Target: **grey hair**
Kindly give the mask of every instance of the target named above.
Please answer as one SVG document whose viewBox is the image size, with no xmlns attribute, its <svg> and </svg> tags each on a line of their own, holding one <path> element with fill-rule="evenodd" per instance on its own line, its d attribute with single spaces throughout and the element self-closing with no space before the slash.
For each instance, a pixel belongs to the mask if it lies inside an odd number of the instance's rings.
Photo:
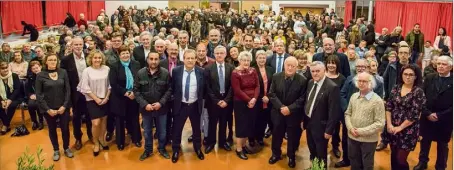
<svg viewBox="0 0 454 170">
<path fill-rule="evenodd" d="M 257 59 L 257 56 L 261 55 L 265 55 L 263 56 L 267 57 L 267 53 L 263 50 L 258 50 L 255 55 Z"/>
<path fill-rule="evenodd" d="M 362 61 L 366 63 L 367 65 L 368 66 L 369 66 L 369 62 L 365 59 L 357 59 L 356 63 L 355 61 L 355 65 L 356 67 L 357 63 Z"/>
<path fill-rule="evenodd" d="M 217 45 L 213 51 L 222 50 L 225 52 L 227 52 L 227 51 L 226 47 L 225 47 L 221 45 L 218 46 Z"/>
<path fill-rule="evenodd" d="M 179 30 L 178 37 L 179 37 L 185 34 L 188 36 L 189 36 L 188 32 L 185 30 L 181 30 L 180 32 Z"/>
<path fill-rule="evenodd" d="M 369 86 L 368 86 L 370 90 L 376 89 L 375 88 L 377 85 L 375 78 L 373 75 L 367 72 L 363 72 L 361 73 L 360 74 L 364 73 L 367 74 L 368 74 L 369 84 Z M 358 74 L 354 76 L 353 79 L 354 84 L 356 88 L 360 88 L 358 86 L 358 76 L 359 74 Z"/>
<path fill-rule="evenodd" d="M 151 33 L 148 31 L 144 31 L 140 34 L 140 38 L 144 37 L 142 36 L 147 36 L 148 35 L 151 39 Z"/>
<path fill-rule="evenodd" d="M 326 67 L 324 63 L 320 61 L 313 61 L 310 65 L 310 67 L 312 67 L 320 65 L 326 70 Z"/>
<path fill-rule="evenodd" d="M 252 61 L 252 54 L 250 52 L 246 51 L 243 51 L 239 54 L 238 59 L 239 60 L 250 59 L 248 60 Z"/>
<path fill-rule="evenodd" d="M 169 35 L 165 38 L 168 39 L 174 39 L 174 36 L 173 35 Z"/>
<path fill-rule="evenodd" d="M 439 57 L 438 57 L 437 61 L 438 61 L 442 60 L 447 61 L 450 66 L 453 66 L 453 59 L 449 56 L 444 55 Z"/>
</svg>

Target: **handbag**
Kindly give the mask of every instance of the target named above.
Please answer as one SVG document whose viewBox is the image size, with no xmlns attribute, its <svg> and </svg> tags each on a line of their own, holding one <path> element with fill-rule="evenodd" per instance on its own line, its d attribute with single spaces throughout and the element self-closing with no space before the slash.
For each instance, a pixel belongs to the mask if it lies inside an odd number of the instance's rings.
<svg viewBox="0 0 454 170">
<path fill-rule="evenodd" d="M 30 133 L 24 124 L 21 125 L 17 127 L 16 126 L 14 133 L 10 136 L 12 137 L 16 137 L 25 136 L 29 134 Z"/>
</svg>

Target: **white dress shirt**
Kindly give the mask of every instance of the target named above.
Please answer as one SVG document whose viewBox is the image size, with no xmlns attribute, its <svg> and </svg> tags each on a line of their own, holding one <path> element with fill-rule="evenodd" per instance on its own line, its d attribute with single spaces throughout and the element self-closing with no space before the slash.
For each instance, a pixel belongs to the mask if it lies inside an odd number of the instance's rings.
<svg viewBox="0 0 454 170">
<path fill-rule="evenodd" d="M 147 58 L 150 51 L 150 49 L 147 49 L 144 47 L 145 61 L 147 61 Z"/>
<path fill-rule="evenodd" d="M 308 115 L 309 119 L 312 115 L 312 113 L 315 101 L 316 101 L 317 97 L 322 85 L 323 85 L 324 81 L 326 77 L 325 75 L 319 82 L 314 82 L 314 84 L 317 83 L 317 89 L 315 91 L 315 95 L 313 100 L 310 106 L 310 109 Z M 313 87 L 315 86 L 313 86 L 310 92 L 309 96 L 314 92 L 314 88 Z M 310 98 L 306 99 L 309 100 L 309 99 Z"/>
<path fill-rule="evenodd" d="M 189 49 L 188 48 L 188 45 L 186 45 L 185 49 L 182 49 L 181 46 L 178 47 L 179 49 L 178 48 L 179 52 L 179 59 L 180 61 L 184 61 L 184 55 L 183 57 L 185 50 Z"/>
<path fill-rule="evenodd" d="M 190 76 L 189 97 L 187 101 L 184 96 L 185 92 L 186 79 L 188 75 L 188 73 L 186 67 L 184 67 L 182 82 L 182 102 L 187 103 L 193 103 L 198 100 L 197 93 L 197 79 L 195 71 L 195 68 L 193 68 Z"/>
<path fill-rule="evenodd" d="M 87 68 L 87 65 L 84 54 L 82 51 L 80 58 L 81 59 L 78 59 L 76 54 L 74 53 L 73 52 L 75 64 L 77 69 L 79 80 L 82 78 L 82 75 L 85 68 Z"/>
</svg>

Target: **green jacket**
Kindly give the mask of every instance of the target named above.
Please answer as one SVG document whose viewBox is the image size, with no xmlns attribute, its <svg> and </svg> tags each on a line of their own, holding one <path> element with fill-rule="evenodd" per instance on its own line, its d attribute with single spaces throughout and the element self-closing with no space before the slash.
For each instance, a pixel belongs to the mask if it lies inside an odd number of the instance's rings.
<svg viewBox="0 0 454 170">
<path fill-rule="evenodd" d="M 405 40 L 408 44 L 410 48 L 413 48 L 415 39 L 415 35 L 413 29 L 412 31 L 408 33 L 405 39 Z M 419 48 L 421 53 L 424 53 L 424 43 L 425 43 L 424 39 L 424 35 L 421 31 L 420 33 L 419 40 Z"/>
</svg>

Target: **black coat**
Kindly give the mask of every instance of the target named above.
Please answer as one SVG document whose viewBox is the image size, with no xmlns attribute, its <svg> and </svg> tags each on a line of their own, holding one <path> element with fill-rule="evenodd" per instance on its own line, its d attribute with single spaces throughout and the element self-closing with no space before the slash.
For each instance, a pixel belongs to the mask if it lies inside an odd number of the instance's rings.
<svg viewBox="0 0 454 170">
<path fill-rule="evenodd" d="M 10 90 L 6 91 L 5 90 L 7 99 L 9 99 L 13 101 L 16 101 L 21 99 L 24 97 L 20 94 L 22 94 L 21 85 L 18 75 L 14 73 L 12 73 L 13 85 L 12 93 Z M 8 84 L 5 84 L 5 88 L 7 85 Z"/>
<path fill-rule="evenodd" d="M 453 131 L 453 76 L 451 72 L 449 77 L 447 83 L 440 87 L 439 78 L 438 73 L 434 73 L 426 76 L 424 81 L 423 88 L 427 100 L 426 102 L 426 106 L 423 111 L 420 120 L 420 132 L 423 137 L 436 141 L 449 142 L 451 138 Z M 433 122 L 426 118 L 432 113 L 436 113 L 439 121 Z"/>
<path fill-rule="evenodd" d="M 182 88 L 183 86 L 182 82 L 184 70 L 184 66 L 177 66 L 179 67 L 175 67 L 172 71 L 172 79 L 171 77 L 172 83 L 172 93 L 174 98 L 172 111 L 173 115 L 179 115 L 181 111 L 180 112 L 183 96 L 183 92 Z M 197 91 L 198 105 L 198 109 L 197 113 L 201 115 L 203 107 L 203 103 L 202 101 L 204 98 L 205 82 L 204 71 L 202 68 L 198 67 L 193 67 L 196 76 L 197 82 Z"/>
<path fill-rule="evenodd" d="M 125 116 L 126 111 L 127 112 L 125 104 L 127 100 L 131 100 L 123 95 L 128 91 L 125 87 L 126 87 L 126 75 L 125 70 L 123 66 L 120 61 L 117 61 L 110 66 L 109 76 L 109 80 L 111 85 L 111 89 L 110 106 L 111 112 L 119 116 Z M 137 73 L 140 69 L 140 63 L 136 61 L 132 60 L 131 59 L 129 67 L 134 77 L 138 74 Z"/>
<path fill-rule="evenodd" d="M 261 75 L 260 68 L 259 70 L 258 66 L 256 66 L 254 67 L 257 72 L 259 80 L 260 86 L 260 90 L 258 98 L 258 101 L 262 101 L 259 99 L 263 98 L 264 95 L 265 97 L 264 91 L 264 87 L 265 87 L 262 76 Z M 268 81 L 266 85 L 268 93 L 270 91 L 270 87 L 272 82 L 273 75 L 275 71 L 272 67 L 268 66 L 265 66 L 265 69 Z"/>
<path fill-rule="evenodd" d="M 220 93 L 219 77 L 218 72 L 218 66 L 216 62 L 205 69 L 206 87 L 208 98 L 206 98 L 206 101 L 207 105 L 212 104 L 217 104 L 220 100 L 224 100 L 227 104 L 232 104 L 233 90 L 231 86 L 231 74 L 235 67 L 227 63 L 224 63 L 224 68 L 225 72 L 224 79 L 225 79 L 224 83 L 224 87 L 226 95 L 225 97 L 222 97 Z"/>
<path fill-rule="evenodd" d="M 136 96 L 136 100 L 139 104 L 140 112 L 144 115 L 148 115 L 157 116 L 167 114 L 170 107 L 167 102 L 170 98 L 171 94 L 171 90 L 170 85 L 171 87 L 170 74 L 166 69 L 159 67 L 157 72 L 156 72 L 152 76 L 148 68 L 144 68 L 140 69 L 135 77 L 134 86 L 134 95 Z M 154 111 L 148 111 L 144 108 L 149 104 L 154 104 L 152 103 L 159 102 L 161 106 L 160 110 Z"/>
<path fill-rule="evenodd" d="M 304 110 L 303 112 L 305 97 L 307 81 L 305 77 L 298 74 L 295 74 L 288 90 L 286 90 L 285 73 L 281 72 L 273 75 L 271 86 L 268 95 L 270 101 L 273 106 L 271 112 L 271 118 L 276 126 L 280 122 L 285 121 L 288 126 L 297 126 L 302 122 Z M 282 106 L 287 106 L 290 111 L 290 115 L 286 116 L 282 115 L 280 110 Z"/>
<path fill-rule="evenodd" d="M 66 70 L 69 80 L 70 87 L 71 91 L 71 100 L 74 107 L 78 101 L 81 96 L 77 90 L 77 87 L 79 83 L 79 77 L 78 72 L 74 58 L 74 54 L 72 53 L 67 56 L 63 57 L 61 60 L 60 67 Z M 88 55 L 86 54 L 84 54 L 86 60 Z"/>
<path fill-rule="evenodd" d="M 146 58 L 148 54 L 145 54 L 143 45 L 139 46 L 138 46 L 133 49 L 133 53 L 134 59 L 140 63 L 140 67 L 143 68 L 147 66 L 147 63 Z M 150 52 L 152 51 L 150 48 Z"/>
</svg>

